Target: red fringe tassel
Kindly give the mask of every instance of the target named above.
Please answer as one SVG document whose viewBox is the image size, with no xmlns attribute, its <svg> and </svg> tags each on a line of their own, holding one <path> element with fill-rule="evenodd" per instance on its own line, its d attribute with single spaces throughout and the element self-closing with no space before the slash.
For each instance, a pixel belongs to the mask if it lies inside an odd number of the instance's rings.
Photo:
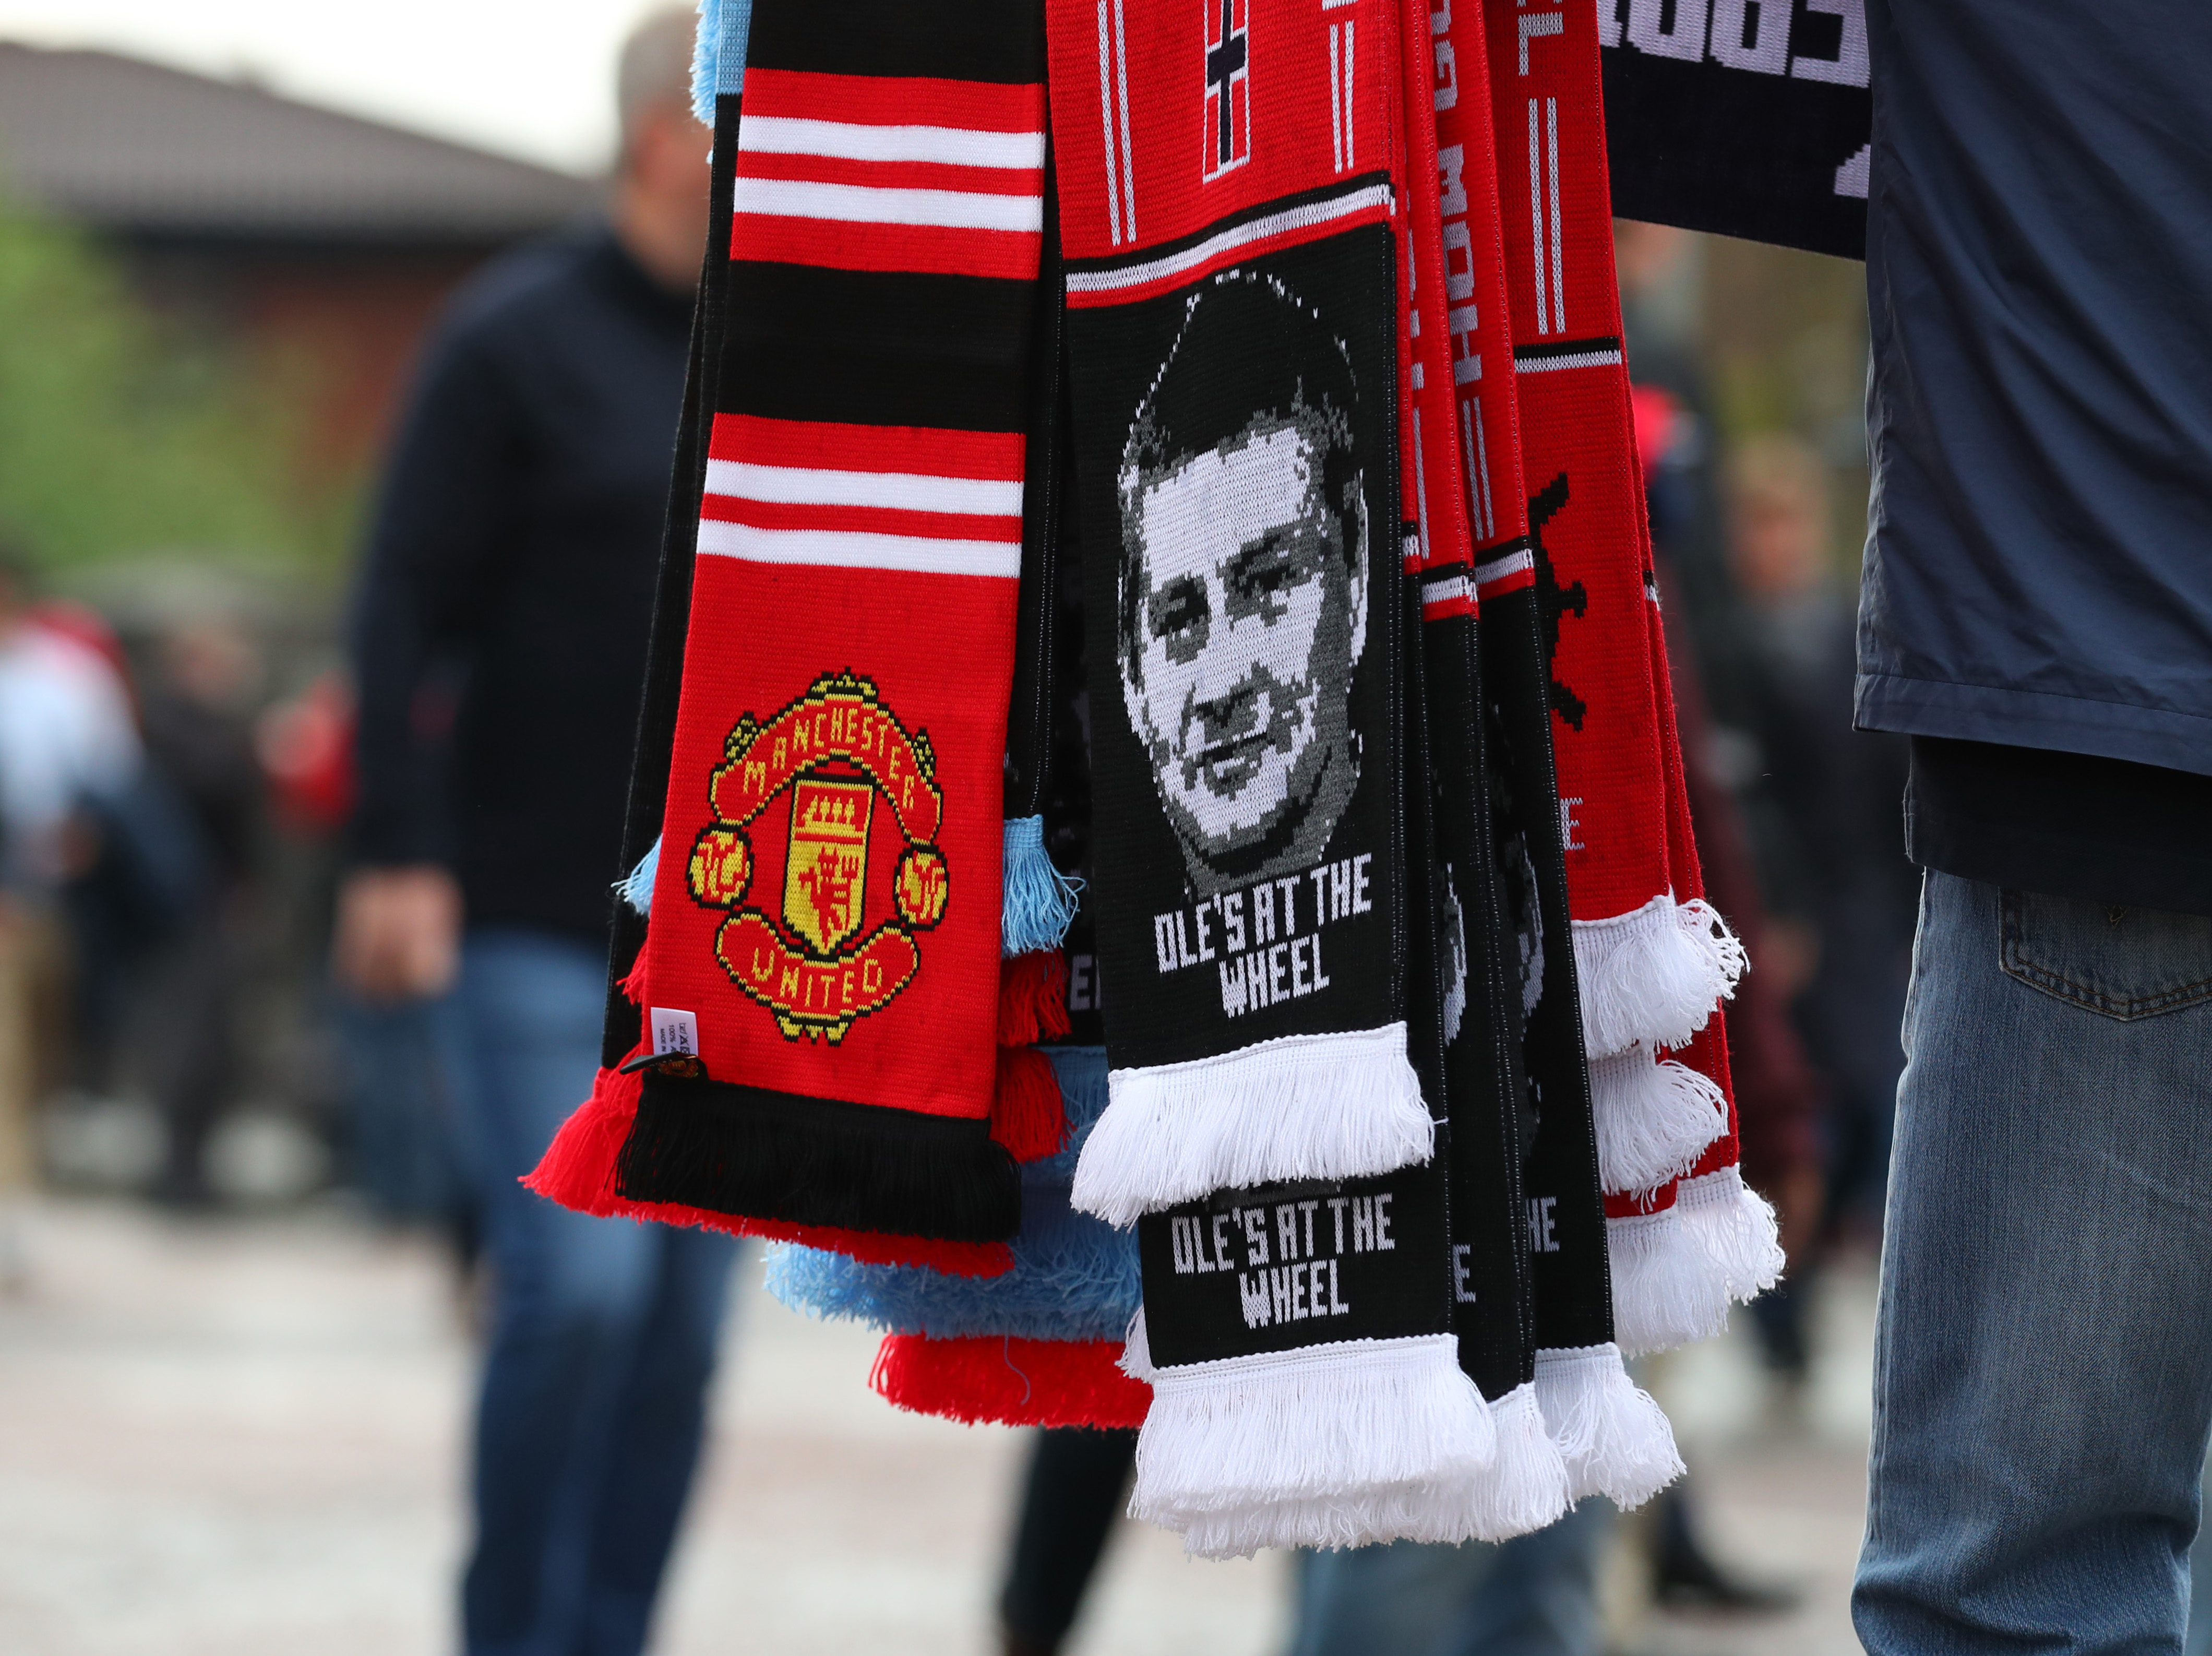
<svg viewBox="0 0 2212 1656">
<path fill-rule="evenodd" d="M 1065 1146 L 1068 1129 L 1064 1100 L 1049 1060 L 1036 1049 L 1001 1047 L 998 1052 L 996 1085 L 990 1121 L 991 1136 L 1019 1162 L 1030 1162 L 1057 1155 Z"/>
<path fill-rule="evenodd" d="M 1066 1003 L 1066 966 L 1063 952 L 1054 949 L 1022 954 L 1002 962 L 998 1011 L 998 1042 L 1002 1047 L 1019 1048 L 1066 1037 L 1072 1030 Z"/>
<path fill-rule="evenodd" d="M 1130 1379 L 1116 1366 L 1123 1348 L 1118 1342 L 1049 1342 L 988 1336 L 934 1340 L 919 1335 L 886 1336 L 869 1376 L 872 1388 L 899 1409 L 967 1422 L 1047 1427 L 1136 1428 L 1141 1425 L 1151 1402 L 1151 1387 Z"/>
</svg>

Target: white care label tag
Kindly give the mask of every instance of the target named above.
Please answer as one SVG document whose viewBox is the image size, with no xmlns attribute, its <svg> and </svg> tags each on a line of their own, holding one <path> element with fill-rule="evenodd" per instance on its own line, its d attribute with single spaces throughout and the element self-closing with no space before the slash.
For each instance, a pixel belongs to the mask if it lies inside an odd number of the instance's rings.
<svg viewBox="0 0 2212 1656">
<path fill-rule="evenodd" d="M 696 1055 L 698 1051 L 697 1022 L 694 1013 L 686 1010 L 653 1008 L 650 1012 L 653 1044 L 653 1054 L 656 1057 L 673 1054 Z"/>
</svg>

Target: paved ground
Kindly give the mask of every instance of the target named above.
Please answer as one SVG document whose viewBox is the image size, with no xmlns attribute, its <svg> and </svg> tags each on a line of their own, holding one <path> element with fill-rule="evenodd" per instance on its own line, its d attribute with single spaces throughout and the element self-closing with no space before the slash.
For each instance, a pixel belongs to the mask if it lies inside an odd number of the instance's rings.
<svg viewBox="0 0 2212 1656">
<path fill-rule="evenodd" d="M 421 1246 L 376 1238 L 336 1213 L 179 1225 L 122 1205 L 52 1202 L 33 1216 L 33 1286 L 0 1306 L 0 1651 L 40 1656 L 430 1656 L 446 1651 L 448 1585 L 459 1544 L 458 1469 L 470 1356 L 463 1319 L 437 1258 Z M 872 1336 L 795 1318 L 747 1286 L 722 1386 L 712 1460 L 678 1565 L 659 1647 L 665 1656 L 982 1656 L 1019 1439 L 896 1414 L 864 1389 Z M 1674 1409 L 1714 1541 L 1734 1562 L 1806 1589 L 1803 1608 L 1784 1617 L 1731 1623 L 1650 1615 L 1641 1607 L 1626 1537 L 1607 1595 L 1624 1648 L 1652 1656 L 1854 1651 L 1842 1606 L 1859 1524 L 1869 1286 L 1859 1275 L 1833 1283 L 1821 1303 L 1826 1355 L 1798 1428 L 1773 1428 L 1759 1377 L 1735 1337 L 1675 1358 L 1654 1380 Z M 1170 1537 L 1124 1524 L 1074 1656 L 1258 1656 L 1278 1650 L 1284 1631 L 1285 1562 L 1188 1564 Z"/>
</svg>

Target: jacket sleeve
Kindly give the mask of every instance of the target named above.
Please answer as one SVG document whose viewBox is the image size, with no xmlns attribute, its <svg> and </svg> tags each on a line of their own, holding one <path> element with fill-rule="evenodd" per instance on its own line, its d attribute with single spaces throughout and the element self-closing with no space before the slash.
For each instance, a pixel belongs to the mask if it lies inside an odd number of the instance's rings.
<svg viewBox="0 0 2212 1656">
<path fill-rule="evenodd" d="M 351 649 L 356 686 L 359 792 L 349 839 L 354 861 L 379 866 L 451 861 L 455 837 L 449 819 L 444 762 L 455 696 L 515 545 L 526 447 L 520 398 L 481 326 L 446 333 L 432 346 L 392 454 L 373 521 L 352 619 Z"/>
</svg>

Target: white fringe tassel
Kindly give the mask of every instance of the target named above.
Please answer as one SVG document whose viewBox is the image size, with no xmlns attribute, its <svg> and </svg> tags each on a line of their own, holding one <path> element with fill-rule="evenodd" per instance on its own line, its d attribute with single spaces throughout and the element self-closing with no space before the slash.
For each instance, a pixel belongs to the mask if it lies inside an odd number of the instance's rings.
<svg viewBox="0 0 2212 1656">
<path fill-rule="evenodd" d="M 1490 1403 L 1498 1442 L 1497 1458 L 1492 1470 L 1479 1480 L 1474 1493 L 1468 1537 L 1496 1543 L 1542 1529 L 1563 1516 L 1575 1500 L 1569 1470 L 1547 1427 L 1537 1385 L 1529 1383 Z"/>
<path fill-rule="evenodd" d="M 1678 1185 L 1675 1209 L 1684 1229 L 1711 1256 L 1723 1274 L 1729 1297 L 1746 1302 L 1777 1285 L 1788 1264 L 1779 1241 L 1776 1212 L 1765 1199 L 1742 1182 L 1739 1167 L 1730 1166 Z"/>
<path fill-rule="evenodd" d="M 1434 1126 L 1407 1055 L 1407 1026 L 1401 1021 L 1368 1032 L 1279 1038 L 1212 1058 L 1109 1072 L 1109 1102 L 1083 1148 L 1073 1183 L 1073 1205 L 1119 1227 L 1132 1225 L 1141 1214 L 1225 1189 L 1287 1180 L 1346 1178 L 1383 1172 L 1424 1160 L 1433 1152 Z"/>
<path fill-rule="evenodd" d="M 1457 1361 L 1456 1340 L 1450 1335 L 1346 1342 L 1185 1366 L 1153 1367 L 1139 1331 L 1133 1330 L 1124 1367 L 1151 1382 L 1155 1394 L 1138 1442 L 1131 1515 L 1181 1531 L 1211 1518 L 1208 1546 L 1233 1554 L 1279 1543 L 1267 1509 L 1301 1507 L 1346 1535 L 1374 1528 L 1368 1517 L 1395 1521 L 1399 1505 L 1469 1482 L 1491 1463 L 1497 1446 L 1490 1412 Z"/>
<path fill-rule="evenodd" d="M 1196 1517 L 1184 1531 L 1186 1551 L 1194 1557 L 1245 1557 L 1262 1547 L 1303 1547 L 1331 1549 L 1404 1540 L 1454 1544 L 1471 1540 L 1502 1541 L 1545 1527 L 1563 1515 L 1570 1504 L 1567 1470 L 1545 1426 L 1533 1385 L 1524 1385 L 1487 1404 L 1497 1440 L 1496 1458 L 1469 1483 L 1454 1480 L 1364 1490 L 1353 1495 L 1292 1501 Z"/>
<path fill-rule="evenodd" d="M 1534 1391 L 1564 1463 L 1573 1500 L 1601 1494 L 1626 1510 L 1638 1507 L 1685 1471 L 1668 1418 L 1655 1398 L 1636 1385 L 1626 1370 L 1619 1345 L 1607 1343 L 1587 1348 L 1542 1349 L 1536 1354 Z"/>
<path fill-rule="evenodd" d="M 1125 1334 L 1124 1349 L 1117 1365 L 1129 1379 L 1148 1385 L 1153 1381 L 1156 1372 L 1151 1360 L 1144 1312 L 1141 1305 L 1133 1316 Z"/>
<path fill-rule="evenodd" d="M 1747 965 L 1744 951 L 1717 911 L 1701 898 L 1677 904 L 1670 892 L 1655 898 L 1636 910 L 1600 920 L 1573 922 L 1571 928 L 1586 1048 L 1594 1057 L 1615 1054 L 1638 1042 L 1662 1047 L 1682 1047 L 1708 1020 L 1715 1002 L 1730 996 Z"/>
<path fill-rule="evenodd" d="M 1668 1349 L 1716 1336 L 1725 1329 L 1730 1304 L 1726 1275 L 1709 1251 L 1681 1223 L 1676 1205 L 1654 1214 L 1607 1220 L 1616 1340 L 1623 1352 L 1632 1356 Z"/>
<path fill-rule="evenodd" d="M 1674 1060 L 1657 1060 L 1650 1049 L 1640 1044 L 1620 1053 L 1595 1059 L 1589 1064 L 1601 1187 L 1607 1191 L 1646 1194 L 1693 1167 L 1705 1149 L 1727 1129 L 1727 1105 L 1723 1093 L 1710 1078 Z"/>
<path fill-rule="evenodd" d="M 1452 1543 L 1467 1538 L 1463 1492 L 1452 1483 L 1442 1482 L 1364 1489 L 1340 1495 L 1276 1502 L 1265 1506 L 1194 1516 L 1183 1531 L 1185 1550 L 1190 1556 L 1213 1559 L 1247 1557 L 1261 1549 L 1297 1547 L 1331 1550 L 1406 1540 Z"/>
</svg>

